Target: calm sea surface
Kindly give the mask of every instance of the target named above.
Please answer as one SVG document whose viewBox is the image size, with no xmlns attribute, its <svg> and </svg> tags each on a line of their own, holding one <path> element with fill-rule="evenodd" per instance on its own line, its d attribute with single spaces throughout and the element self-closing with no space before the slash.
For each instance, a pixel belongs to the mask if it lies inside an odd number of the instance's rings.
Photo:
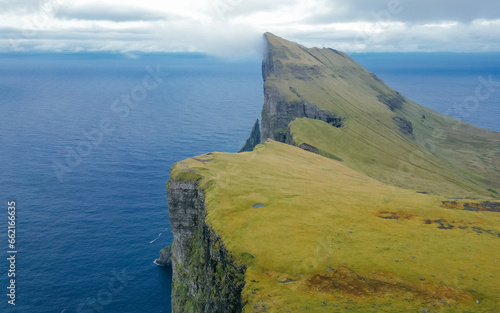
<svg viewBox="0 0 500 313">
<path fill-rule="evenodd" d="M 165 185 L 171 164 L 182 159 L 212 151 L 236 152 L 243 144 L 256 118 L 260 117 L 263 100 L 260 60 L 229 62 L 201 55 L 178 54 L 146 55 L 92 54 L 0 54 L 0 206 L 0 218 L 0 287 L 3 291 L 0 297 L 0 312 L 170 312 L 171 272 L 152 263 L 161 249 L 172 241 L 168 220 Z M 444 113 L 475 94 L 480 76 L 500 83 L 500 54 L 354 54 L 353 58 L 375 73 L 388 84 L 414 101 Z M 491 87 L 490 95 L 468 110 L 463 119 L 479 126 L 500 131 L 500 86 Z M 17 216 L 16 248 L 16 307 L 8 305 L 7 203 L 15 199 Z"/>
</svg>

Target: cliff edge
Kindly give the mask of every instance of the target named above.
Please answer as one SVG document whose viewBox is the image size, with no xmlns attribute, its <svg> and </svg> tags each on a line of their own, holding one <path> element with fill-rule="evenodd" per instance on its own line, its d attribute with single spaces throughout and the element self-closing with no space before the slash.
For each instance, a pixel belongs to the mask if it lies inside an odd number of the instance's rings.
<svg viewBox="0 0 500 313">
<path fill-rule="evenodd" d="M 173 273 L 172 296 L 172 313 L 224 312 L 241 312 L 242 307 L 241 294 L 244 284 L 244 274 L 245 268 L 235 264 L 230 254 L 226 249 L 220 237 L 205 220 L 206 210 L 204 191 L 200 189 L 197 181 L 177 179 L 172 174 L 168 184 L 167 192 L 169 207 L 169 216 L 174 237 L 174 241 L 171 247 L 172 254 L 171 259 Z"/>
</svg>

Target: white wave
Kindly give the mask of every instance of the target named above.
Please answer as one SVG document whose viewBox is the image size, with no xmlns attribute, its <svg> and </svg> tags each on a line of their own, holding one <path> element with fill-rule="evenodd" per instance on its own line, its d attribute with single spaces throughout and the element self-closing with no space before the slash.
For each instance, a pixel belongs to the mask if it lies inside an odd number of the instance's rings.
<svg viewBox="0 0 500 313">
<path fill-rule="evenodd" d="M 168 228 L 166 228 L 161 232 L 159 234 L 154 240 L 150 241 L 150 245 L 151 244 L 160 238 L 162 234 L 168 230 Z"/>
</svg>

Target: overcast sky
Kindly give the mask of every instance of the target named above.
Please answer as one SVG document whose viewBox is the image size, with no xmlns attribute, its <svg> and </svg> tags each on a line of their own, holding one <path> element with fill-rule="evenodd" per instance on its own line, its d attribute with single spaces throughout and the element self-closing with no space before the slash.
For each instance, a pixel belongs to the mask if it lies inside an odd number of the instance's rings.
<svg viewBox="0 0 500 313">
<path fill-rule="evenodd" d="M 245 56 L 260 55 L 261 35 L 267 31 L 307 46 L 329 47 L 349 52 L 438 51 L 471 52 L 500 51 L 500 1 L 496 0 L 264 0 L 135 0 L 101 0 L 97 1 L 65 0 L 0 0 L 0 51 L 28 51 L 33 50 L 66 51 L 176 52 L 181 51 L 202 52 L 228 56 L 241 55 Z"/>
</svg>

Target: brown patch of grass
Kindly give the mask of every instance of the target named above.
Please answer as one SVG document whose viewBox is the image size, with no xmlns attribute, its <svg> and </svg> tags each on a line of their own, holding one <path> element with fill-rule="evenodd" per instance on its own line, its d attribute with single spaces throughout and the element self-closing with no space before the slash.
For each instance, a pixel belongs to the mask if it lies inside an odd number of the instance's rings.
<svg viewBox="0 0 500 313">
<path fill-rule="evenodd" d="M 417 215 L 409 212 L 401 211 L 394 212 L 386 211 L 382 211 L 378 212 L 377 216 L 384 219 L 398 219 L 409 220 L 413 219 L 418 216 Z"/>
<path fill-rule="evenodd" d="M 384 297 L 399 298 L 413 301 L 417 301 L 425 305 L 439 306 L 461 302 L 471 302 L 475 300 L 473 295 L 465 291 L 442 284 L 425 282 L 420 280 L 413 282 L 403 280 L 393 273 L 385 271 L 378 271 L 374 274 L 366 275 L 361 275 L 348 268 L 343 266 L 325 274 L 317 274 L 307 279 L 304 285 L 306 291 L 315 294 L 321 293 L 326 294 L 339 293 L 345 296 L 357 299 L 361 299 L 369 297 Z"/>
</svg>

